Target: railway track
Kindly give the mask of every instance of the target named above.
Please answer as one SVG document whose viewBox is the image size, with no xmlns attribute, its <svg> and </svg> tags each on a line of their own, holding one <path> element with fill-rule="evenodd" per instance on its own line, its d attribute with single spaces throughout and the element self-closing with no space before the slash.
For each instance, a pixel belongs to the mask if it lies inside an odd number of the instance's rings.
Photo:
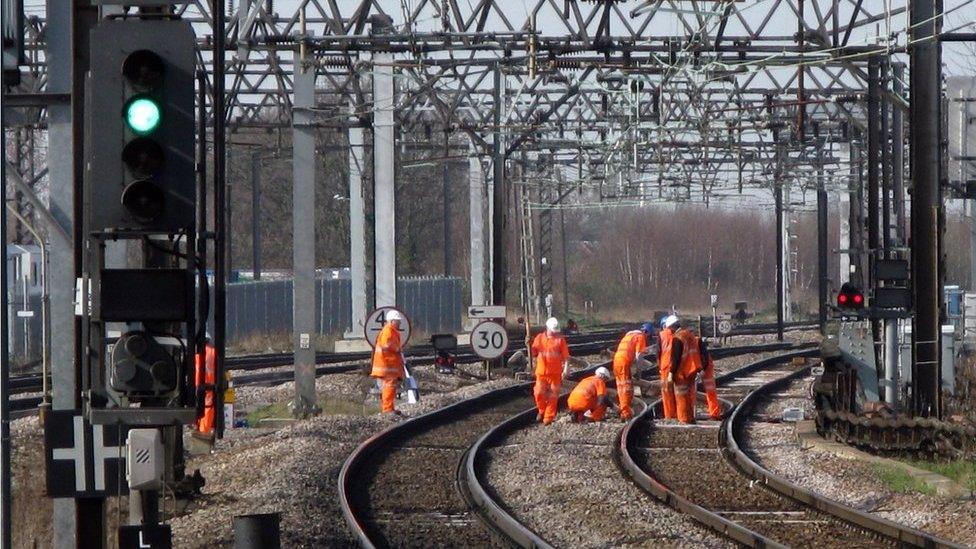
<svg viewBox="0 0 976 549">
<path fill-rule="evenodd" d="M 497 389 L 484 394 L 394 425 L 363 442 L 346 460 L 339 475 L 340 500 L 345 520 L 362 547 L 501 546 L 517 545 L 538 546 L 540 539 L 510 516 L 490 496 L 476 473 L 480 454 L 478 443 L 493 440 L 509 429 L 531 422 L 535 414 L 531 393 L 532 382 Z M 754 352 L 754 345 L 717 350 L 724 356 Z M 571 373 L 569 379 L 575 381 L 598 366 Z"/>
<path fill-rule="evenodd" d="M 274 385 L 294 380 L 294 370 L 287 367 L 292 365 L 293 357 L 292 353 L 272 353 L 227 358 L 228 370 L 246 373 L 233 376 L 235 386 L 260 385 Z M 371 357 L 371 352 L 352 352 L 348 353 L 316 353 L 316 376 L 353 372 L 362 368 L 362 363 Z M 607 328 L 596 331 L 568 336 L 571 352 L 575 355 L 585 355 L 596 354 L 617 341 L 623 328 Z M 10 402 L 12 419 L 30 416 L 42 402 L 41 396 L 34 395 L 12 398 Z M 11 378 L 11 394 L 37 393 L 42 390 L 41 375 L 38 373 Z M 409 363 L 432 363 L 437 356 L 430 344 L 410 347 L 405 354 Z M 455 354 L 456 362 L 462 364 L 476 363 L 482 360 L 471 351 L 469 346 L 462 346 L 460 352 Z M 278 370 L 259 372 L 253 370 L 279 368 Z M 513 349 L 508 356 L 518 349 Z"/>
<path fill-rule="evenodd" d="M 694 426 L 652 421 L 651 407 L 621 431 L 616 458 L 621 469 L 641 488 L 672 507 L 693 517 L 701 523 L 741 544 L 756 547 L 812 546 L 871 547 L 894 546 L 956 547 L 950 543 L 913 529 L 846 507 L 804 490 L 764 470 L 748 457 L 737 441 L 743 423 L 760 396 L 809 371 L 810 365 L 793 363 L 791 359 L 815 356 L 816 350 L 807 349 L 762 360 L 717 378 L 720 398 L 728 405 L 737 405 L 726 422 L 703 421 Z"/>
</svg>

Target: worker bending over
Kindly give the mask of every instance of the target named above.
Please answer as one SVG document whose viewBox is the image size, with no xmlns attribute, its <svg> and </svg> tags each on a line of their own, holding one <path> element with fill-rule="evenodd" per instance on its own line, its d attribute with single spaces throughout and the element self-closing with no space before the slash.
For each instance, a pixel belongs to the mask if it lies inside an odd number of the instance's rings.
<svg viewBox="0 0 976 549">
<path fill-rule="evenodd" d="M 606 367 L 599 367 L 593 376 L 587 377 L 580 381 L 570 394 L 568 400 L 568 407 L 574 422 L 583 422 L 585 418 L 592 422 L 598 422 L 603 420 L 607 407 L 613 403 L 608 397 L 606 384 L 611 378 L 611 372 Z"/>
<path fill-rule="evenodd" d="M 697 374 L 701 368 L 701 363 L 698 338 L 691 330 L 675 323 L 676 327 L 670 346 L 670 359 L 665 364 L 666 370 L 666 381 L 673 386 L 677 418 L 681 423 L 695 423 L 695 402 L 696 398 L 695 383 Z"/>
<path fill-rule="evenodd" d="M 661 383 L 661 395 L 664 418 L 673 419 L 677 417 L 675 392 L 673 384 L 668 375 L 672 359 L 672 344 L 675 331 L 680 323 L 678 317 L 672 314 L 664 317 L 661 322 L 662 329 L 659 333 L 658 363 Z"/>
<path fill-rule="evenodd" d="M 708 416 L 715 421 L 721 419 L 722 411 L 717 394 L 715 376 L 714 361 L 708 350 L 707 344 L 704 338 L 698 338 L 699 342 L 699 351 L 702 368 L 702 384 L 706 397 Z"/>
<path fill-rule="evenodd" d="M 639 356 L 648 346 L 648 341 L 653 331 L 653 327 L 650 323 L 646 323 L 638 330 L 628 331 L 622 338 L 613 357 L 613 372 L 615 380 L 621 419 L 625 421 L 634 416 L 631 405 L 633 397 L 632 367 Z"/>
<path fill-rule="evenodd" d="M 399 312 L 392 310 L 387 312 L 385 318 L 386 322 L 378 335 L 373 351 L 371 377 L 380 379 L 382 383 L 381 396 L 382 406 L 381 410 L 385 413 L 399 413 L 394 407 L 397 385 L 405 375 L 404 366 L 399 328 L 402 318 Z"/>
<path fill-rule="evenodd" d="M 536 358 L 536 367 L 535 372 L 536 380 L 533 392 L 538 412 L 537 419 L 547 425 L 552 423 L 556 418 L 558 402 L 562 379 L 568 370 L 569 348 L 565 339 L 559 332 L 559 324 L 557 318 L 549 318 L 546 322 L 546 331 L 539 334 L 535 337 L 530 348 L 531 355 Z"/>
</svg>

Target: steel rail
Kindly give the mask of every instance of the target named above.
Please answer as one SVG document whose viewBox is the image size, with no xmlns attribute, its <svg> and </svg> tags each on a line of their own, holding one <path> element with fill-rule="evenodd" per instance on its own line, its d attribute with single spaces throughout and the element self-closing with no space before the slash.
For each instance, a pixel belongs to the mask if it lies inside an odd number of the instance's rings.
<svg viewBox="0 0 976 549">
<path fill-rule="evenodd" d="M 621 430 L 614 456 L 618 466 L 638 487 L 679 512 L 687 514 L 700 523 L 725 536 L 744 545 L 752 547 L 786 547 L 731 520 L 725 518 L 685 498 L 647 473 L 636 461 L 633 456 L 636 443 L 632 436 L 635 428 L 640 422 L 645 421 L 659 404 L 660 399 L 639 414 Z M 784 363 L 796 357 L 808 357 L 817 354 L 817 349 L 806 348 L 801 350 L 786 353 L 757 361 L 743 367 L 716 377 L 716 384 L 722 384 L 744 375 L 748 375 L 767 367 Z M 732 406 L 729 402 L 723 399 L 723 405 Z"/>
<path fill-rule="evenodd" d="M 743 475 L 790 499 L 854 525 L 874 532 L 907 545 L 930 548 L 961 548 L 965 546 L 889 520 L 879 516 L 863 512 L 799 486 L 761 466 L 748 456 L 735 436 L 742 431 L 745 422 L 760 400 L 768 394 L 809 373 L 812 365 L 798 371 L 769 382 L 746 396 L 734 410 L 724 424 L 720 433 L 720 447 L 727 461 Z"/>
<path fill-rule="evenodd" d="M 486 458 L 485 451 L 507 436 L 534 423 L 536 409 L 532 407 L 509 418 L 483 434 L 469 449 L 459 469 L 459 485 L 463 494 L 475 508 L 478 515 L 495 531 L 503 535 L 511 542 L 520 547 L 533 549 L 553 547 L 544 538 L 521 523 L 499 502 L 494 499 L 479 478 L 478 471 L 482 470 Z M 720 356 L 726 357 L 767 351 L 768 345 L 760 344 L 720 349 Z M 788 358 L 794 356 L 804 356 L 815 351 L 810 348 L 783 355 Z M 763 361 L 738 370 L 741 371 L 754 371 L 760 368 Z M 644 406 L 638 417 L 651 411 L 653 407 L 638 399 Z M 560 406 L 564 408 L 568 393 L 560 395 Z M 626 424 L 622 432 L 628 430 L 636 421 L 631 421 Z M 577 378 L 588 371 L 578 371 L 573 377 Z M 776 344 L 777 349 L 782 349 L 783 344 Z M 608 366 L 610 362 L 604 362 L 601 366 Z M 731 403 L 726 402 L 726 406 L 731 407 Z"/>
<path fill-rule="evenodd" d="M 340 505 L 344 519 L 360 545 L 365 548 L 372 548 L 376 546 L 368 524 L 352 501 L 351 492 L 363 486 L 355 484 L 363 466 L 368 462 L 369 458 L 384 447 L 406 436 L 418 433 L 442 421 L 467 416 L 473 411 L 502 400 L 517 396 L 533 386 L 533 382 L 526 382 L 498 389 L 461 401 L 390 426 L 361 443 L 347 458 L 343 464 L 338 478 Z M 571 374 L 579 375 L 593 370 L 595 366 Z"/>
</svg>

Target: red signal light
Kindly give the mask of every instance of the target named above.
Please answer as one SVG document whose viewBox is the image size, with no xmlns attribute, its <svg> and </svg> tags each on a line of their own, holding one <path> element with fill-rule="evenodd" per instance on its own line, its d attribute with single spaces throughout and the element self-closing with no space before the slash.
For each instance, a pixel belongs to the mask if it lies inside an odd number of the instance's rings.
<svg viewBox="0 0 976 549">
<path fill-rule="evenodd" d="M 865 297 L 862 291 L 857 287 L 849 283 L 845 283 L 837 294 L 837 308 L 847 310 L 856 310 L 863 309 L 865 305 Z"/>
</svg>

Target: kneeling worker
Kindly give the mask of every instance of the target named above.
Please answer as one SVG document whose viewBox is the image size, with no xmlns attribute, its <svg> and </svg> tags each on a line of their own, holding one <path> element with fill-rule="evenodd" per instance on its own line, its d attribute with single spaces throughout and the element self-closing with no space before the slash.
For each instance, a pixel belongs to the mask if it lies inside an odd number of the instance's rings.
<svg viewBox="0 0 976 549">
<path fill-rule="evenodd" d="M 606 383 L 613 377 L 606 367 L 601 367 L 596 370 L 595 374 L 580 381 L 570 394 L 568 400 L 568 407 L 574 422 L 581 422 L 586 418 L 593 422 L 597 422 L 603 420 L 607 407 L 613 403 L 608 397 Z"/>
</svg>

